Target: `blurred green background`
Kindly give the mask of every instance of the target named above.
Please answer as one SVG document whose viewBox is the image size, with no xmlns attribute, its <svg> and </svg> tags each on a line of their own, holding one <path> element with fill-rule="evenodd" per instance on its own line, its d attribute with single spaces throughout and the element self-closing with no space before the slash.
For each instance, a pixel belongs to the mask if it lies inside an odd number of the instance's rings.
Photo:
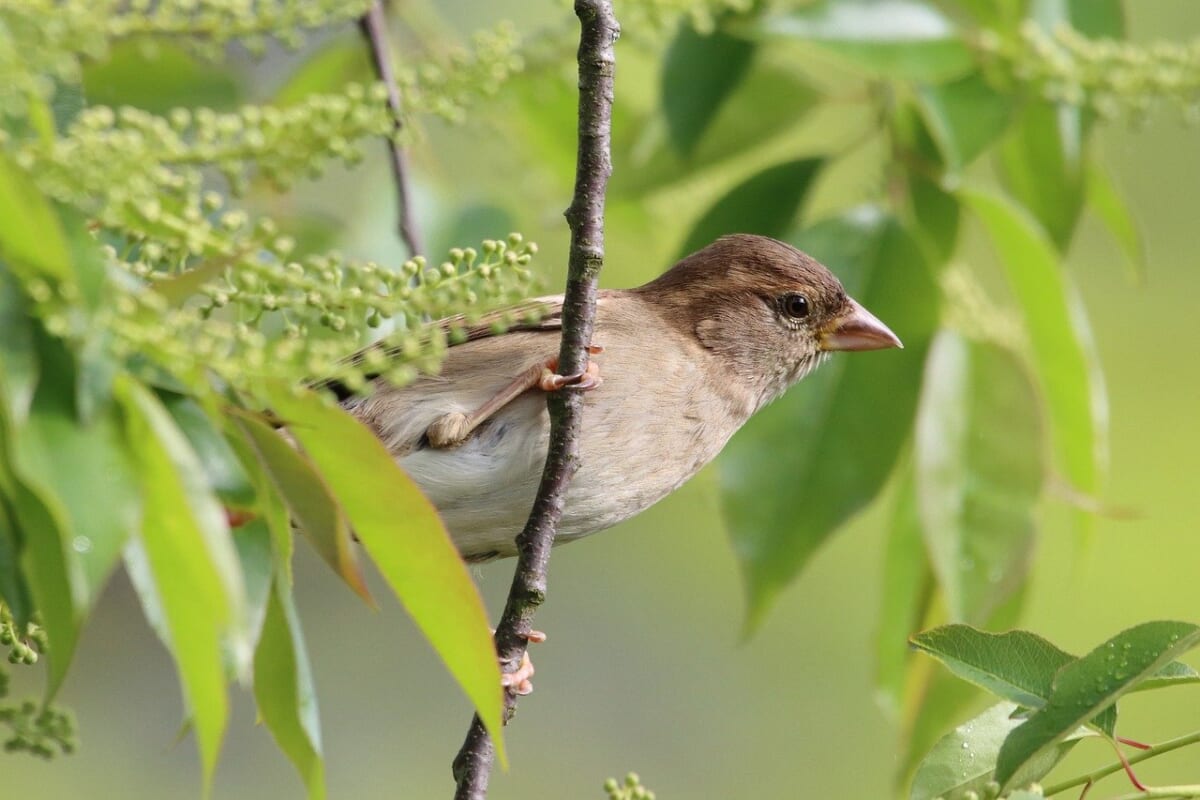
<svg viewBox="0 0 1200 800">
<path fill-rule="evenodd" d="M 555 551 L 549 600 L 537 619 L 551 640 L 535 650 L 537 692 L 522 703 L 508 739 L 513 768 L 492 778 L 492 798 L 600 798 L 603 778 L 635 769 L 660 798 L 890 797 L 896 768 L 894 723 L 874 700 L 874 647 L 887 495 L 824 548 L 750 641 L 740 642 L 744 590 L 720 523 L 711 468 L 660 505 L 616 530 Z M 1144 229 L 1150 262 L 1144 286 L 1132 282 L 1116 246 L 1091 218 L 1085 219 L 1069 259 L 1096 331 L 1111 398 L 1112 464 L 1109 500 L 1123 514 L 1100 520 L 1086 545 L 1072 533 L 1068 512 L 1050 497 L 1041 512 L 1042 534 L 1022 625 L 1078 654 L 1127 625 L 1151 618 L 1200 619 L 1200 505 L 1200 330 L 1195 187 L 1200 186 L 1198 130 L 1159 110 L 1135 130 L 1124 122 L 1101 125 L 1095 143 Z M 375 585 L 383 610 L 372 614 L 303 546 L 297 560 L 297 593 L 319 694 L 331 798 L 449 797 L 450 762 L 467 727 L 469 706 L 383 586 Z M 195 797 L 201 777 L 193 746 L 174 743 L 183 714 L 175 673 L 122 576 L 113 583 L 91 621 L 61 699 L 79 715 L 81 752 L 49 763 L 11 756 L 0 762 L 5 787 L 46 797 L 129 798 Z M 520 97 L 545 91 L 519 77 L 465 127 L 428 124 L 413 150 L 420 219 L 433 251 L 518 229 L 541 244 L 544 289 L 560 284 L 565 246 L 573 108 L 537 101 L 544 114 L 565 110 L 557 142 L 522 133 Z M 697 216 L 732 184 L 719 169 L 641 201 L 611 202 L 604 286 L 639 284 L 667 267 Z M 388 263 L 404 258 L 394 234 L 393 189 L 381 145 L 353 172 L 332 174 L 269 206 L 306 209 L 346 252 Z M 255 719 L 251 698 L 239 692 L 213 795 L 220 798 L 302 797 L 301 783 Z M 560 4 L 447 1 L 425 7 L 428 24 L 465 32 L 509 17 L 521 28 L 569 17 Z M 1184 689 L 1135 698 L 1123 705 L 1123 735 L 1157 740 L 1195 727 L 1200 704 Z M 1188 40 L 1200 34 L 1196 0 L 1141 0 L 1127 5 L 1132 41 Z M 618 45 L 617 95 L 637 105 L 653 105 L 659 67 L 652 48 Z M 862 127 L 853 114 L 823 113 L 805 118 L 773 151 L 805 155 L 812 142 L 852 138 Z M 237 57 L 233 66 L 251 99 L 268 98 L 301 56 L 275 53 L 259 64 Z M 1186 749 L 1142 767 L 1141 778 L 1156 784 L 1195 779 L 1200 757 Z M 807 209 L 810 217 L 859 192 L 861 177 L 846 169 L 828 174 Z M 495 617 L 507 589 L 512 563 L 505 561 L 478 569 L 478 579 Z M 1067 761 L 1079 767 L 1108 760 L 1102 745 L 1086 744 Z M 965 257 L 989 260 L 989 244 L 977 228 L 969 227 Z M 34 690 L 37 676 L 16 672 L 14 694 Z M 631 167 L 616 161 L 614 182 Z"/>
</svg>

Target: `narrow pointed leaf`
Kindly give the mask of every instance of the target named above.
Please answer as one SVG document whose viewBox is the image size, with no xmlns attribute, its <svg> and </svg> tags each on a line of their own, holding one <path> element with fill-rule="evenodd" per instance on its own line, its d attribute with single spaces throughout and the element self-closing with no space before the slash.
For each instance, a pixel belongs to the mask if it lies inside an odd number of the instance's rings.
<svg viewBox="0 0 1200 800">
<path fill-rule="evenodd" d="M 1002 196 L 976 189 L 964 189 L 959 194 L 983 223 L 995 245 L 1024 318 L 1032 351 L 1034 366 L 1049 413 L 1052 441 L 1067 479 L 1076 490 L 1092 497 L 1101 489 L 1101 479 L 1107 465 L 1107 400 L 1094 342 L 1080 302 L 1050 241 L 1030 216 Z"/>
<path fill-rule="evenodd" d="M 816 107 L 819 97 L 816 91 L 792 71 L 756 60 L 741 79 L 736 90 L 717 109 L 687 157 L 682 156 L 672 145 L 665 117 L 659 113 L 646 114 L 641 120 L 630 119 L 622 125 L 614 123 L 614 160 L 625 166 L 614 173 L 609 192 L 615 196 L 638 198 L 676 182 L 693 180 L 706 169 L 715 167 L 783 135 L 799 124 Z M 574 167 L 575 141 L 573 136 L 554 136 L 555 129 L 541 105 L 541 95 L 527 99 L 521 116 L 532 116 L 524 128 L 533 138 L 530 144 L 539 155 L 547 150 L 541 143 L 546 140 L 568 175 Z M 563 108 L 555 119 L 573 119 L 576 102 L 576 89 L 572 84 L 551 98 Z M 614 119 L 621 110 L 619 97 Z"/>
<path fill-rule="evenodd" d="M 232 424 L 244 434 L 246 442 L 259 460 L 261 466 L 279 494 L 287 504 L 293 518 L 307 539 L 322 557 L 357 595 L 369 604 L 373 604 L 342 507 L 323 476 L 275 430 L 250 415 L 234 412 L 229 417 Z"/>
<path fill-rule="evenodd" d="M 967 166 L 990 147 L 1006 130 L 1012 115 L 1012 98 L 993 89 L 980 72 L 976 71 L 955 81 L 942 84 L 920 86 L 917 91 L 917 104 L 950 172 L 958 172 Z"/>
<path fill-rule="evenodd" d="M 155 44 L 153 55 L 149 55 L 141 42 L 125 41 L 116 43 L 101 61 L 87 63 L 83 75 L 83 85 L 88 99 L 94 104 L 115 106 L 128 105 L 163 115 L 180 105 L 182 97 L 189 105 L 221 109 L 234 109 L 239 98 L 238 85 L 233 70 L 220 63 L 196 58 L 180 45 L 174 45 L 160 39 Z"/>
<path fill-rule="evenodd" d="M 1139 283 L 1144 281 L 1146 276 L 1146 255 L 1144 242 L 1136 220 L 1110 175 L 1100 163 L 1091 162 L 1087 168 L 1086 188 L 1088 205 L 1102 221 L 1123 252 L 1131 267 L 1133 276 Z"/>
<path fill-rule="evenodd" d="M 278 577 L 269 595 L 265 619 L 255 656 L 254 667 L 254 692 L 260 715 L 279 746 L 296 767 L 306 787 L 310 800 L 320 800 L 326 793 L 316 697 L 304 642 L 289 587 L 280 584 Z"/>
<path fill-rule="evenodd" d="M 229 713 L 222 659 L 223 636 L 232 635 L 235 649 L 245 648 L 242 618 L 245 601 L 237 560 L 219 502 L 203 482 L 201 464 L 161 404 L 143 387 L 128 380 L 118 383 L 118 393 L 128 416 L 129 443 L 136 455 L 143 484 L 144 517 L 140 539 L 169 636 L 170 647 L 177 664 L 200 753 L 206 790 L 210 786 Z"/>
<path fill-rule="evenodd" d="M 914 239 L 895 220 L 869 208 L 806 229 L 793 242 L 829 267 L 841 278 L 849 294 L 887 323 L 905 343 L 905 349 L 874 353 L 841 354 L 755 417 L 733 438 L 720 459 L 723 511 L 745 579 L 748 597 L 747 629 L 755 628 L 778 593 L 796 576 L 816 550 L 841 524 L 872 501 L 883 485 L 911 429 L 925 352 L 938 318 L 938 293 L 931 271 Z"/>
<path fill-rule="evenodd" d="M 703 35 L 686 19 L 680 26 L 666 53 L 660 85 L 663 110 L 671 140 L 677 152 L 686 157 L 691 155 L 725 100 L 738 86 L 750 65 L 756 49 L 756 43 L 727 34 L 719 28 Z"/>
<path fill-rule="evenodd" d="M 230 445 L 217 427 L 197 402 L 189 397 L 173 393 L 164 392 L 159 394 L 159 398 L 179 429 L 183 433 L 202 464 L 204 472 L 210 485 L 225 505 L 240 508 L 251 507 L 255 501 L 255 493 L 249 477 Z"/>
<path fill-rule="evenodd" d="M 74 654 L 84 616 L 82 597 L 76 588 L 79 582 L 71 572 L 64 547 L 67 525 L 62 507 L 53 500 L 40 495 L 18 478 L 14 478 L 12 502 L 15 517 L 23 532 L 24 546 L 21 555 L 21 566 L 37 611 L 51 640 L 45 700 L 50 701 L 60 688 Z"/>
<path fill-rule="evenodd" d="M 728 191 L 696 222 L 681 249 L 680 256 L 694 252 L 723 235 L 731 233 L 752 233 L 780 238 L 792 228 L 804 200 L 823 164 L 824 159 L 801 159 L 772 166 L 757 173 Z"/>
<path fill-rule="evenodd" d="M 343 410 L 329 405 L 313 393 L 297 395 L 285 387 L 276 387 L 269 393 L 273 408 L 288 422 L 289 430 L 315 464 L 345 510 L 353 529 L 388 583 L 473 704 L 495 742 L 502 764 L 506 758 L 501 737 L 501 690 L 499 666 L 482 600 L 434 509 L 374 435 Z"/>
<path fill-rule="evenodd" d="M 915 431 L 916 487 L 924 537 L 952 621 L 982 623 L 1024 580 L 1034 539 L 1034 512 L 1043 479 L 1041 412 L 1033 388 L 1020 363 L 1001 347 L 971 341 L 945 330 L 934 340 L 926 365 Z"/>
<path fill-rule="evenodd" d="M 73 281 L 74 273 L 70 249 L 61 223 L 51 202 L 42 195 L 28 175 L 16 167 L 6 154 L 0 154 L 0 218 L 6 222 L 0 229 L 0 255 L 16 273 L 26 280 L 39 276 L 65 282 Z"/>
<path fill-rule="evenodd" d="M 1082 118 L 1077 108 L 1064 106 L 1059 107 L 1042 100 L 1027 105 L 1015 122 L 998 151 L 1000 174 L 1006 189 L 1037 221 L 1046 232 L 1058 253 L 1065 252 L 1071 240 L 1082 209 L 1084 195 L 1083 152 L 1084 134 Z"/>
<path fill-rule="evenodd" d="M 74 359 L 58 340 L 40 337 L 39 346 L 42 376 L 25 424 L 19 427 L 13 441 L 15 462 L 26 482 L 44 498 L 52 495 L 62 511 L 64 556 L 81 614 L 86 613 L 103 588 L 140 516 L 138 477 L 128 449 L 120 410 L 109 402 L 95 409 L 86 423 L 78 415 L 79 382 L 84 378 L 75 368 Z"/>
<path fill-rule="evenodd" d="M 1200 625 L 1170 621 L 1156 621 L 1141 624 L 1122 632 L 1079 659 L 1065 666 L 1056 676 L 1049 700 L 1044 706 L 1010 734 L 1000 751 L 997 761 L 996 779 L 1005 790 L 1015 788 L 1022 769 L 1095 715 L 1112 705 L 1123 695 L 1152 676 L 1176 657 L 1200 643 Z"/>
<path fill-rule="evenodd" d="M 15 425 L 23 424 L 27 416 L 37 383 L 39 368 L 34 341 L 34 325 L 31 305 L 15 276 L 4 262 L 0 259 L 0 329 L 5 333 L 0 338 L 0 401 L 7 404 L 9 417 Z"/>
</svg>

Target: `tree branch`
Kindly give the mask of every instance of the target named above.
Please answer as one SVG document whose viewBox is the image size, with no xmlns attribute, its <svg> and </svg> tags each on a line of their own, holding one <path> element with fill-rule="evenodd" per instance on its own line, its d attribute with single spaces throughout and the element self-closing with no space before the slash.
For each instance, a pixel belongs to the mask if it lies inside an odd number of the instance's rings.
<svg viewBox="0 0 1200 800">
<path fill-rule="evenodd" d="M 620 31 L 609 0 L 575 0 L 575 12 L 582 25 L 578 53 L 579 82 L 578 149 L 574 197 L 565 214 L 571 233 L 567 280 L 563 306 L 559 370 L 562 375 L 579 374 L 586 369 L 593 328 L 598 275 L 603 262 L 605 189 L 611 172 L 610 139 L 614 65 L 614 43 Z M 523 657 L 536 608 L 545 600 L 548 559 L 565 503 L 567 488 L 579 465 L 578 443 L 583 403 L 582 393 L 568 390 L 549 394 L 550 435 L 547 459 L 530 517 L 516 541 L 519 555 L 506 605 L 494 637 L 504 673 L 514 672 Z M 456 800 L 484 800 L 494 758 L 494 746 L 477 715 L 452 766 L 457 785 Z M 509 690 L 505 694 L 505 721 L 512 719 L 517 697 Z"/>
<path fill-rule="evenodd" d="M 408 171 L 407 156 L 396 136 L 401 130 L 401 104 L 399 91 L 389 53 L 383 0 L 376 0 L 358 22 L 369 45 L 377 77 L 386 86 L 388 106 L 395 123 L 395 130 L 387 142 L 397 195 L 398 213 L 398 232 L 409 252 L 409 257 L 424 254 L 424 246 L 414 218 L 407 176 Z"/>
<path fill-rule="evenodd" d="M 1126 763 L 1131 766 L 1182 747 L 1200 743 L 1200 731 L 1195 731 L 1147 748 L 1125 760 L 1116 762 L 1086 774 L 1078 776 L 1044 788 L 1043 792 L 1046 798 L 1073 788 L 1095 782 L 1124 768 Z"/>
</svg>

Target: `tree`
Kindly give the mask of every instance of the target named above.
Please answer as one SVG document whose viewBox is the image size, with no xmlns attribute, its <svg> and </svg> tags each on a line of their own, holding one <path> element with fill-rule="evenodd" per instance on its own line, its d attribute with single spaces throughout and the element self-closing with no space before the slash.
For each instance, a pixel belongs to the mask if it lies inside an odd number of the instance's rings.
<svg viewBox="0 0 1200 800">
<path fill-rule="evenodd" d="M 228 718 L 227 683 L 252 683 L 261 716 L 315 797 L 324 792 L 324 767 L 306 656 L 293 599 L 291 521 L 355 593 L 369 593 L 350 528 L 493 731 L 500 729 L 499 680 L 481 601 L 426 505 L 365 432 L 302 385 L 318 376 L 361 387 L 364 371 L 341 359 L 382 329 L 395 356 L 384 365 L 395 382 L 435 369 L 447 334 L 420 321 L 461 312 L 478 315 L 527 294 L 537 251 L 514 227 L 556 244 L 563 231 L 540 220 L 565 205 L 574 164 L 574 28 L 541 22 L 520 32 L 503 25 L 450 55 L 435 16 L 397 8 L 399 116 L 352 25 L 371 4 L 279 3 L 56 4 L 27 0 L 0 9 L 0 106 L 5 116 L 0 188 L 4 337 L 0 352 L 0 596 L 15 660 L 31 660 L 48 645 L 47 702 L 62 683 L 84 623 L 119 560 L 131 577 L 147 617 L 175 657 L 208 783 Z M 1083 540 L 1109 510 L 1106 390 L 1078 276 L 1067 269 L 1085 211 L 1102 220 L 1135 270 L 1144 270 L 1141 235 L 1092 141 L 1106 124 L 1143 120 L 1173 105 L 1192 115 L 1198 68 L 1194 46 L 1128 44 L 1120 2 L 951 2 L 840 0 L 794 6 L 717 2 L 617 5 L 622 27 L 613 127 L 609 273 L 625 283 L 728 231 L 783 237 L 817 256 L 906 340 L 905 353 L 885 361 L 836 361 L 748 425 L 719 463 L 721 505 L 747 591 L 746 631 L 752 632 L 834 532 L 881 498 L 890 506 L 879 637 L 879 691 L 900 718 L 903 785 L 915 771 L 914 796 L 962 796 L 1036 781 L 1089 732 L 1116 737 L 1115 700 L 1130 690 L 1194 682 L 1192 670 L 1172 660 L 1196 639 L 1187 623 L 1144 623 L 1111 640 L 1143 656 L 1117 679 L 1103 648 L 1079 660 L 1039 638 L 995 639 L 972 630 L 1009 628 L 1022 611 L 1046 490 L 1074 510 L 1054 528 L 1074 528 Z M 340 161 L 353 166 L 381 136 L 416 155 L 407 177 L 441 204 L 409 190 L 411 230 L 455 246 L 437 267 L 411 251 L 384 267 L 330 250 L 340 237 L 315 195 L 292 186 Z M 939 737 L 970 708 L 962 685 L 908 652 L 904 641 L 922 627 L 913 644 L 1030 715 L 1024 724 L 996 705 L 972 724 L 987 740 Z M 75 746 L 57 707 L 17 703 L 3 711 L 16 745 L 42 754 Z M 1112 678 L 1083 714 L 1057 714 L 1070 687 Z M 299 456 L 270 430 L 276 415 L 311 428 Z M 285 71 L 269 102 L 247 104 L 247 78 Z M 298 46 L 316 28 L 334 33 L 290 65 L 270 41 Z M 446 566 L 436 581 L 405 567 L 414 547 Z M 959 783 L 951 756 L 965 746 L 986 767 Z M 266 54 L 259 67 L 240 66 L 242 48 Z M 254 518 L 232 532 L 222 508 Z M 656 93 L 620 78 L 657 79 Z M 964 239 L 971 230 L 988 236 L 988 249 Z M 1017 644 L 1036 659 L 1011 662 Z M 384 514 L 369 500 L 396 497 Z"/>
</svg>

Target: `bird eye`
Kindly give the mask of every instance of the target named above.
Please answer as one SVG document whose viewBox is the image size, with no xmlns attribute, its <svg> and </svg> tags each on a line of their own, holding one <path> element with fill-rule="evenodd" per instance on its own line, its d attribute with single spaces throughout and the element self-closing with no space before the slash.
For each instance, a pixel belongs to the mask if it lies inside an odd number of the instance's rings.
<svg viewBox="0 0 1200 800">
<path fill-rule="evenodd" d="M 796 293 L 791 293 L 781 297 L 781 306 L 783 311 L 790 317 L 797 319 L 801 319 L 807 316 L 810 311 L 810 304 L 806 296 Z"/>
</svg>

